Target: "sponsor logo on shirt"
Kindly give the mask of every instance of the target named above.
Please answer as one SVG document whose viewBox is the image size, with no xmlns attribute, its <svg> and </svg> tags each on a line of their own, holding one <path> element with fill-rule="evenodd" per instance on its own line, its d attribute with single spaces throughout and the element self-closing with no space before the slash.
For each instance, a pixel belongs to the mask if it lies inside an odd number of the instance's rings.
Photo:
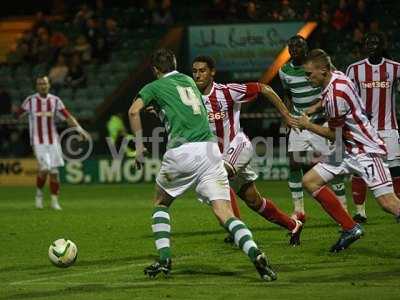
<svg viewBox="0 0 400 300">
<path fill-rule="evenodd" d="M 361 86 L 363 89 L 376 88 L 386 88 L 386 89 L 390 88 L 390 81 L 363 81 L 361 82 Z"/>
</svg>

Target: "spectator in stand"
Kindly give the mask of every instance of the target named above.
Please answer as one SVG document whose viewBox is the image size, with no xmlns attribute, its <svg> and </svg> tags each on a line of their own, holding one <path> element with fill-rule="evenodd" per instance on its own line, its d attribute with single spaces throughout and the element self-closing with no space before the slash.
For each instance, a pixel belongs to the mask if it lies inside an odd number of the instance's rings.
<svg viewBox="0 0 400 300">
<path fill-rule="evenodd" d="M 290 20 L 295 18 L 296 17 L 296 13 L 294 9 L 291 7 L 290 6 L 290 1 L 288 0 L 282 0 L 281 2 L 280 13 L 279 13 L 283 20 Z"/>
<path fill-rule="evenodd" d="M 119 33 L 116 20 L 114 18 L 110 17 L 109 19 L 108 17 L 105 23 L 105 35 L 106 43 L 110 50 L 114 49 L 119 45 L 120 39 Z"/>
<path fill-rule="evenodd" d="M 52 34 L 50 40 L 51 47 L 54 49 L 55 55 L 56 56 L 58 56 L 62 50 L 66 48 L 68 46 L 69 42 L 67 37 L 61 32 L 57 31 Z"/>
<path fill-rule="evenodd" d="M 331 22 L 332 26 L 335 30 L 340 31 L 347 29 L 351 19 L 350 10 L 349 12 L 347 0 L 340 0 L 339 2 L 339 6 L 338 6 L 333 14 L 333 17 Z"/>
<path fill-rule="evenodd" d="M 62 86 L 64 86 L 65 80 L 69 70 L 65 60 L 65 58 L 63 54 L 59 54 L 57 58 L 56 64 L 50 69 L 49 74 L 49 78 L 54 89 L 56 93 L 57 93 Z"/>
<path fill-rule="evenodd" d="M 155 25 L 164 25 L 168 26 L 173 24 L 174 20 L 171 11 L 171 5 L 170 1 L 158 0 L 156 4 L 155 10 L 153 11 L 152 16 L 152 24 Z"/>
<path fill-rule="evenodd" d="M 91 46 L 84 35 L 79 35 L 76 40 L 75 42 L 74 51 L 79 53 L 82 61 L 84 63 L 89 63 L 92 59 L 92 51 Z"/>
<path fill-rule="evenodd" d="M 48 63 L 49 59 L 52 60 L 54 56 L 53 55 L 53 48 L 51 47 L 50 40 L 49 31 L 44 27 L 40 27 L 37 32 L 37 39 L 35 39 L 33 47 L 33 53 L 36 59 L 37 63 Z"/>
<path fill-rule="evenodd" d="M 360 22 L 364 23 L 367 26 L 369 26 L 370 21 L 371 23 L 371 18 L 368 11 L 369 10 L 365 1 L 366 0 L 357 0 L 356 5 L 356 6 L 353 10 L 352 15 L 351 13 L 352 17 L 353 24 L 358 24 L 356 23 Z"/>
<path fill-rule="evenodd" d="M 46 28 L 48 32 L 50 32 L 51 26 L 46 15 L 41 11 L 38 11 L 35 16 L 35 20 L 32 27 L 32 32 L 36 32 L 40 29 L 38 28 Z"/>
<path fill-rule="evenodd" d="M 76 52 L 72 55 L 69 66 L 68 73 L 65 80 L 66 85 L 74 89 L 84 87 L 86 86 L 86 82 L 87 78 L 86 74 L 83 68 L 82 67 L 82 63 L 81 59 L 80 54 Z"/>
<path fill-rule="evenodd" d="M 251 0 L 247 2 L 246 7 L 246 16 L 245 16 L 247 20 L 251 21 L 255 21 L 259 20 L 258 9 L 255 1 Z"/>
<path fill-rule="evenodd" d="M 87 4 L 83 4 L 80 8 L 80 9 L 75 16 L 73 23 L 79 28 L 79 29 L 84 30 L 87 25 L 87 21 L 91 18 L 92 18 L 94 14 L 93 12 Z"/>
</svg>

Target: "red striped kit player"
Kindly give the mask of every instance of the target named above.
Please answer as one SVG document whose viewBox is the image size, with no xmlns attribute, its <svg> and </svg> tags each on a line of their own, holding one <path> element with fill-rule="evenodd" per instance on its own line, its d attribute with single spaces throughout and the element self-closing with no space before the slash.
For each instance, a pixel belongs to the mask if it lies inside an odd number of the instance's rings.
<svg viewBox="0 0 400 300">
<path fill-rule="evenodd" d="M 288 229 L 291 233 L 290 244 L 294 246 L 299 245 L 300 241 L 300 235 L 302 228 L 302 222 L 290 217 L 285 213 L 281 211 L 271 199 L 264 198 L 258 191 L 255 184 L 257 176 L 249 164 L 253 154 L 253 147 L 247 136 L 242 131 L 240 125 L 240 113 L 241 103 L 251 101 L 261 94 L 274 104 L 288 124 L 293 123 L 293 117 L 291 117 L 286 107 L 281 100 L 271 88 L 264 84 L 255 82 L 243 84 L 229 83 L 231 84 L 219 84 L 213 81 L 216 72 L 214 59 L 208 56 L 200 56 L 194 59 L 192 66 L 193 77 L 197 86 L 202 94 L 202 100 L 207 110 L 211 129 L 218 139 L 219 148 L 223 156 L 225 166 L 230 180 L 231 192 L 231 202 L 235 203 L 235 192 L 246 203 L 248 207 L 259 214 L 267 220 Z"/>
<path fill-rule="evenodd" d="M 88 133 L 82 128 L 74 117 L 69 112 L 65 107 L 61 99 L 56 96 L 49 93 L 50 85 L 49 78 L 45 76 L 36 78 L 36 85 L 37 93 L 27 97 L 20 107 L 15 110 L 16 117 L 19 118 L 26 114 L 28 115 L 29 122 L 30 142 L 38 163 L 38 170 L 36 184 L 37 188 L 35 200 L 36 208 L 43 209 L 43 189 L 48 175 L 51 195 L 51 207 L 56 210 L 61 210 L 58 198 L 60 186 L 58 168 L 63 166 L 64 162 L 60 145 L 59 138 L 56 127 L 56 119 L 59 118 L 66 120 L 69 125 L 74 127 L 87 140 L 89 137 Z"/>
<path fill-rule="evenodd" d="M 384 210 L 394 215 L 398 221 L 400 217 L 400 202 L 393 190 L 392 179 L 387 164 L 383 158 L 387 153 L 384 141 L 378 134 L 377 130 L 372 126 L 365 113 L 364 105 L 353 82 L 341 72 L 333 70 L 330 58 L 322 49 L 316 49 L 311 51 L 305 66 L 306 75 L 313 86 L 319 86 L 323 88 L 322 95 L 322 105 L 328 120 L 329 127 L 325 127 L 312 123 L 306 115 L 299 117 L 299 127 L 309 130 L 336 142 L 336 150 L 329 158 L 313 167 L 303 178 L 303 184 L 306 188 L 321 205 L 326 212 L 342 227 L 343 231 L 338 241 L 331 248 L 331 252 L 337 252 L 347 248 L 351 244 L 362 236 L 363 230 L 360 224 L 356 223 L 341 205 L 336 195 L 325 185 L 337 175 L 356 174 L 364 180 L 373 193 L 377 201 Z"/>
<path fill-rule="evenodd" d="M 365 49 L 368 54 L 368 58 L 362 60 L 354 63 L 348 67 L 346 74 L 353 82 L 362 100 L 365 107 L 365 111 L 373 126 L 378 132 L 380 136 L 385 142 L 388 152 L 386 158 L 393 181 L 394 190 L 399 198 L 400 192 L 400 142 L 398 130 L 398 125 L 396 117 L 395 98 L 395 94 L 400 74 L 400 63 L 387 58 L 385 54 L 385 39 L 381 33 L 373 33 L 366 36 L 364 45 Z M 359 176 L 353 176 L 352 183 L 353 200 L 355 204 L 357 211 L 353 218 L 359 222 L 366 222 L 367 219 L 365 209 L 365 205 L 367 185 Z"/>
</svg>

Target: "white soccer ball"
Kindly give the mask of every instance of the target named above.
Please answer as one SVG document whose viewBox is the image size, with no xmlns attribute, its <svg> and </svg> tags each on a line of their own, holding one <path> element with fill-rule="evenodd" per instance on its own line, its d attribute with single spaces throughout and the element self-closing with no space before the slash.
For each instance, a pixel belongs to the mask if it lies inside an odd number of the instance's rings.
<svg viewBox="0 0 400 300">
<path fill-rule="evenodd" d="M 76 244 L 70 240 L 62 238 L 55 241 L 51 244 L 48 251 L 48 255 L 51 262 L 56 266 L 65 268 L 73 265 L 76 260 L 78 252 Z"/>
</svg>

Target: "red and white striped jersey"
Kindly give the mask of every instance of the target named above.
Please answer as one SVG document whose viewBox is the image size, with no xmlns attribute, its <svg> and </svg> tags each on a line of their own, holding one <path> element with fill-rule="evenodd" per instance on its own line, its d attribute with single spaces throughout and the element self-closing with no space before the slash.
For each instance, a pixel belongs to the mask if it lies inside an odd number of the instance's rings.
<svg viewBox="0 0 400 300">
<path fill-rule="evenodd" d="M 342 128 L 342 134 L 343 142 L 346 147 L 347 152 L 355 154 L 364 153 L 369 153 L 386 154 L 386 148 L 384 142 L 378 134 L 376 129 L 372 126 L 365 113 L 365 107 L 352 81 L 345 75 L 341 72 L 335 70 L 329 83 L 322 92 L 322 103 L 328 118 L 328 123 L 330 128 Z"/>
<path fill-rule="evenodd" d="M 261 86 L 257 83 L 236 84 L 232 83 L 226 84 L 220 84 L 213 82 L 212 88 L 209 94 L 202 96 L 203 102 L 207 110 L 210 126 L 211 129 L 218 139 L 218 144 L 221 152 L 224 153 L 228 150 L 230 142 L 240 130 L 240 113 L 241 103 L 251 101 L 255 99 L 257 95 L 261 90 Z"/>
<path fill-rule="evenodd" d="M 375 65 L 371 64 L 368 59 L 368 58 L 357 62 L 349 66 L 346 72 L 349 77 L 354 83 L 365 105 L 366 113 L 372 124 L 377 130 L 394 129 L 398 129 L 395 105 L 395 94 L 396 86 L 400 77 L 400 63 L 384 58 L 383 57 L 381 63 Z"/>
<path fill-rule="evenodd" d="M 70 115 L 60 98 L 49 93 L 46 98 L 43 98 L 37 93 L 26 98 L 17 112 L 18 116 L 24 113 L 28 113 L 30 133 L 31 145 L 36 145 L 43 144 L 50 145 L 48 144 L 58 143 L 58 135 L 55 124 L 56 117 L 60 117 L 61 119 L 68 118 Z"/>
</svg>

